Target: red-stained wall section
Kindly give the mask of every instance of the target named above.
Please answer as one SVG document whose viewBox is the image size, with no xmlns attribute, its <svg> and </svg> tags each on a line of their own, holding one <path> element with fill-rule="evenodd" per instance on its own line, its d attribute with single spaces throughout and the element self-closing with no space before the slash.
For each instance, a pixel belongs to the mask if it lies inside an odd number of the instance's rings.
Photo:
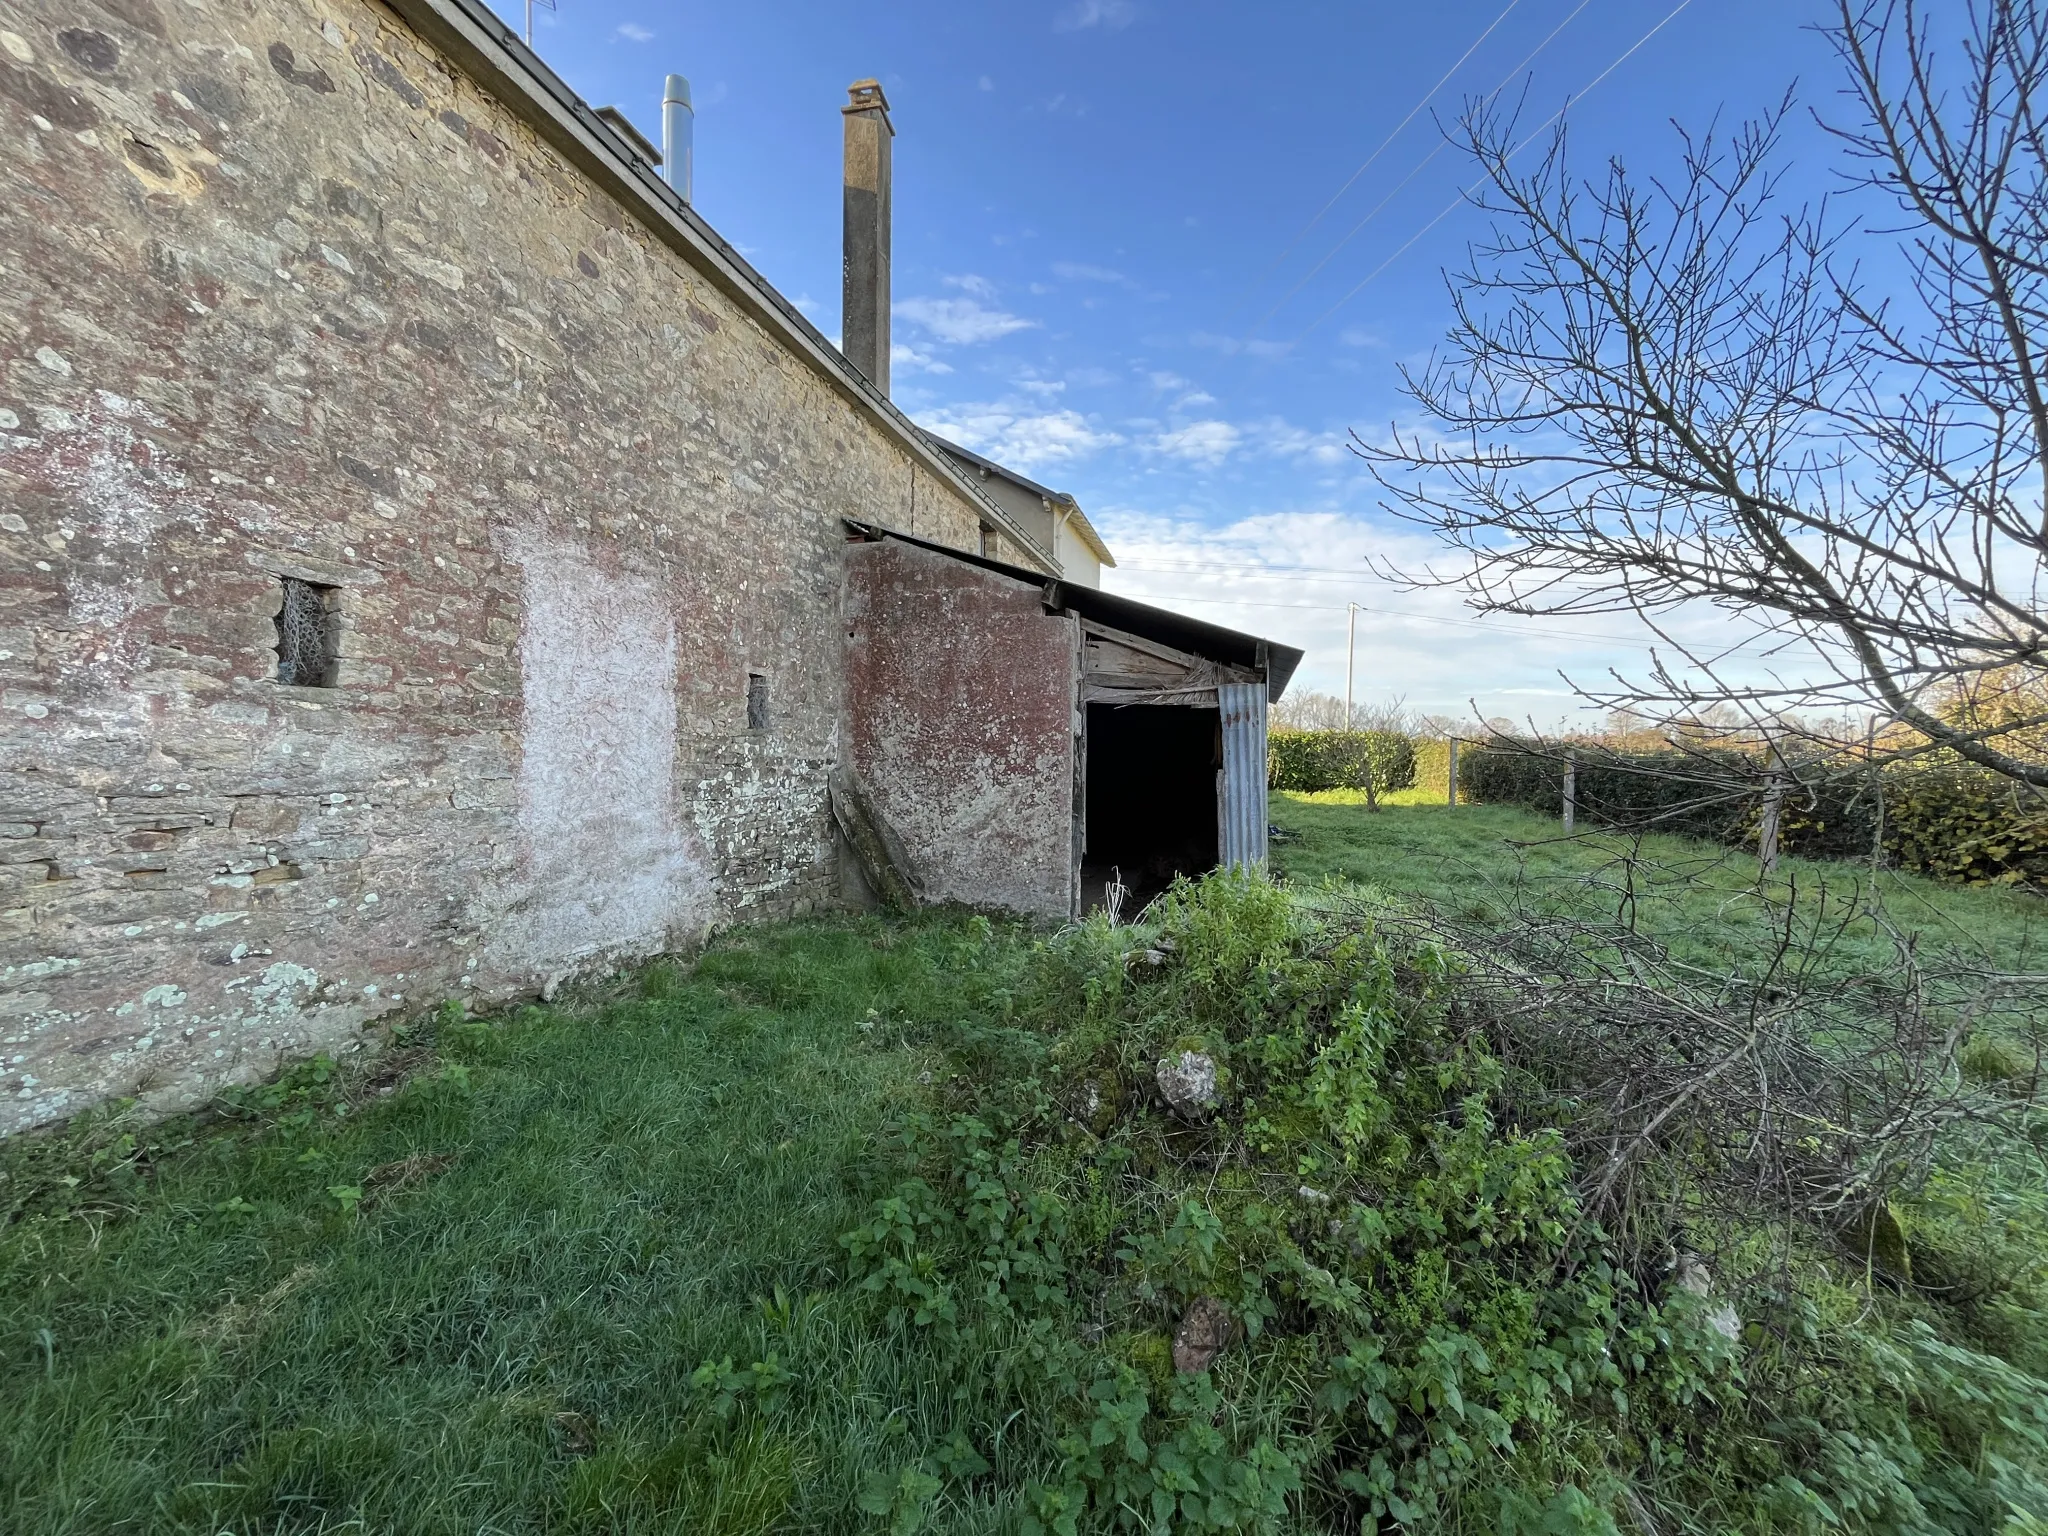
<svg viewBox="0 0 2048 1536">
<path fill-rule="evenodd" d="M 847 546 L 845 705 L 849 754 L 877 809 L 900 837 L 927 898 L 1048 916 L 1070 916 L 1075 901 L 1074 820 L 1079 627 L 1073 615 L 1045 613 L 1042 588 L 899 540 Z"/>
</svg>

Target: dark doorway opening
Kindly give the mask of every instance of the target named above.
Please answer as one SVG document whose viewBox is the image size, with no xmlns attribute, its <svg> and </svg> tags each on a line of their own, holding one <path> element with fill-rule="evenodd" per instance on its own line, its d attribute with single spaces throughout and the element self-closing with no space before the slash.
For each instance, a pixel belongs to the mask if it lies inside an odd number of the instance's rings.
<svg viewBox="0 0 2048 1536">
<path fill-rule="evenodd" d="M 1086 789 L 1086 846 L 1082 875 L 1083 911 L 1100 906 L 1113 869 L 1130 891 L 1123 913 L 1128 917 L 1164 890 L 1177 874 L 1198 875 L 1214 867 L 1218 859 L 1217 774 L 1221 765 L 1218 711 L 1214 708 L 1145 705 L 1121 706 L 1097 703 L 1087 708 Z"/>
</svg>

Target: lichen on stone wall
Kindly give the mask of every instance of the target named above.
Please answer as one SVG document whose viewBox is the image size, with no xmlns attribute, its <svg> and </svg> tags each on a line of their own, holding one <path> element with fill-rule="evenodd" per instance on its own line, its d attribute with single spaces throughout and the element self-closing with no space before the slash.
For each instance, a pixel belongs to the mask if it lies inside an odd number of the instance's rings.
<svg viewBox="0 0 2048 1536">
<path fill-rule="evenodd" d="M 113 1094 L 177 1103 L 351 1038 L 371 1021 L 445 998 L 514 996 L 572 968 L 677 942 L 711 924 L 801 910 L 836 889 L 823 784 L 840 742 L 842 515 L 876 516 L 961 545 L 975 535 L 975 508 L 913 467 L 906 447 L 427 45 L 365 0 L 247 0 L 233 10 L 140 0 L 85 11 L 0 0 L 0 114 L 11 143 L 0 176 L 0 686 L 0 1131 L 58 1118 Z M 286 576 L 336 593 L 339 687 L 279 686 L 274 618 Z M 773 728 L 747 730 L 748 674 L 768 679 Z"/>
</svg>

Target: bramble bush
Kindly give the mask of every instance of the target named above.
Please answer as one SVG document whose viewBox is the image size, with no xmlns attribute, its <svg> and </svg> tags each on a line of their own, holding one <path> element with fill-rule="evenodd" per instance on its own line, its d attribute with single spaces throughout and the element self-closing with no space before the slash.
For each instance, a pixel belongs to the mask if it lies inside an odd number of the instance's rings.
<svg viewBox="0 0 2048 1536">
<path fill-rule="evenodd" d="M 1612 1245 L 1582 1214 L 1563 1135 L 1569 1099 L 1502 1066 L 1461 1004 L 1457 955 L 1398 937 L 1355 909 L 1237 875 L 1178 885 L 1133 928 L 1091 919 L 1047 942 L 1006 1061 L 954 1077 L 943 1106 L 897 1128 L 905 1175 L 843 1243 L 891 1323 L 953 1342 L 962 1357 L 1002 1359 L 1019 1410 L 1063 1422 L 1056 1463 L 1024 1492 L 1026 1532 L 1423 1529 L 1607 1532 L 1630 1496 L 1670 1513 L 1711 1504 L 1727 1529 L 1957 1531 L 2028 1509 L 2045 1460 L 2039 1384 L 2012 1365 L 1912 1332 L 1842 1365 L 1806 1297 L 1762 1297 L 1741 1341 L 1715 1326 L 1714 1303 Z M 1155 1064 L 1190 1050 L 1215 1062 L 1217 1103 L 1196 1121 L 1172 1114 L 1153 1089 Z M 1204 1370 L 1174 1369 L 1174 1330 L 1202 1299 L 1226 1309 L 1236 1340 Z M 1948 1393 L 1979 1425 L 1944 1443 L 1888 1393 Z M 934 1456 L 913 1470 L 935 1481 L 949 1474 Z"/>
<path fill-rule="evenodd" d="M 1022 1492 L 1025 1533 L 1436 1529 L 1613 1533 L 1645 1509 L 1663 1530 L 1913 1533 L 2048 1530 L 2048 1391 L 2026 1368 L 1862 1289 L 1826 1233 L 1794 1238 L 1801 1287 L 1732 1271 L 1715 1297 L 1672 1282 L 1670 1263 L 1618 1249 L 1583 1213 L 1565 1137 L 1571 1094 L 1504 1066 L 1462 993 L 1459 956 L 1335 893 L 1294 893 L 1257 877 L 1222 875 L 1176 886 L 1134 927 L 1090 919 L 1045 942 L 1005 1043 L 981 1039 L 936 1106 L 896 1127 L 903 1177 L 841 1241 L 887 1321 L 997 1370 L 1020 1415 L 1057 1426 L 1057 1455 Z M 878 1475 L 868 1507 L 916 1530 L 906 1498 L 992 1475 L 984 1449 L 961 1443 Z M 1172 1113 L 1154 1087 L 1156 1065 L 1188 1051 L 1216 1065 L 1216 1102 L 1193 1120 Z M 1176 1370 L 1175 1332 L 1199 1302 L 1227 1312 L 1233 1340 L 1205 1369 Z M 2000 1300 L 2022 1333 L 2039 1321 L 2024 1294 Z M 1730 1338 L 1729 1298 L 1747 1321 Z"/>
</svg>

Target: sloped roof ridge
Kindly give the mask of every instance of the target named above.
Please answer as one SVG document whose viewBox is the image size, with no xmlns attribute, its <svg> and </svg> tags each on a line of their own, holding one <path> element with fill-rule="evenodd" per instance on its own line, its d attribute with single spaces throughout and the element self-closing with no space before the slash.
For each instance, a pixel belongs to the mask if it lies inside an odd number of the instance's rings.
<svg viewBox="0 0 2048 1536">
<path fill-rule="evenodd" d="M 989 517 L 1021 549 L 1042 561 L 1047 574 L 1059 570 L 1055 558 L 925 437 L 922 430 L 848 361 L 820 332 L 691 206 L 481 0 L 383 0 L 392 12 L 592 179 L 716 287 L 747 309 L 791 352 L 851 398 L 926 467 Z"/>
<path fill-rule="evenodd" d="M 1003 464 L 924 428 L 927 437 L 947 453 L 967 459 L 992 473 L 999 474 L 1020 486 L 1052 501 L 1065 504 L 1071 509 L 1071 524 L 1105 566 L 1114 568 L 1117 562 L 1072 493 L 1051 489 Z"/>
</svg>

